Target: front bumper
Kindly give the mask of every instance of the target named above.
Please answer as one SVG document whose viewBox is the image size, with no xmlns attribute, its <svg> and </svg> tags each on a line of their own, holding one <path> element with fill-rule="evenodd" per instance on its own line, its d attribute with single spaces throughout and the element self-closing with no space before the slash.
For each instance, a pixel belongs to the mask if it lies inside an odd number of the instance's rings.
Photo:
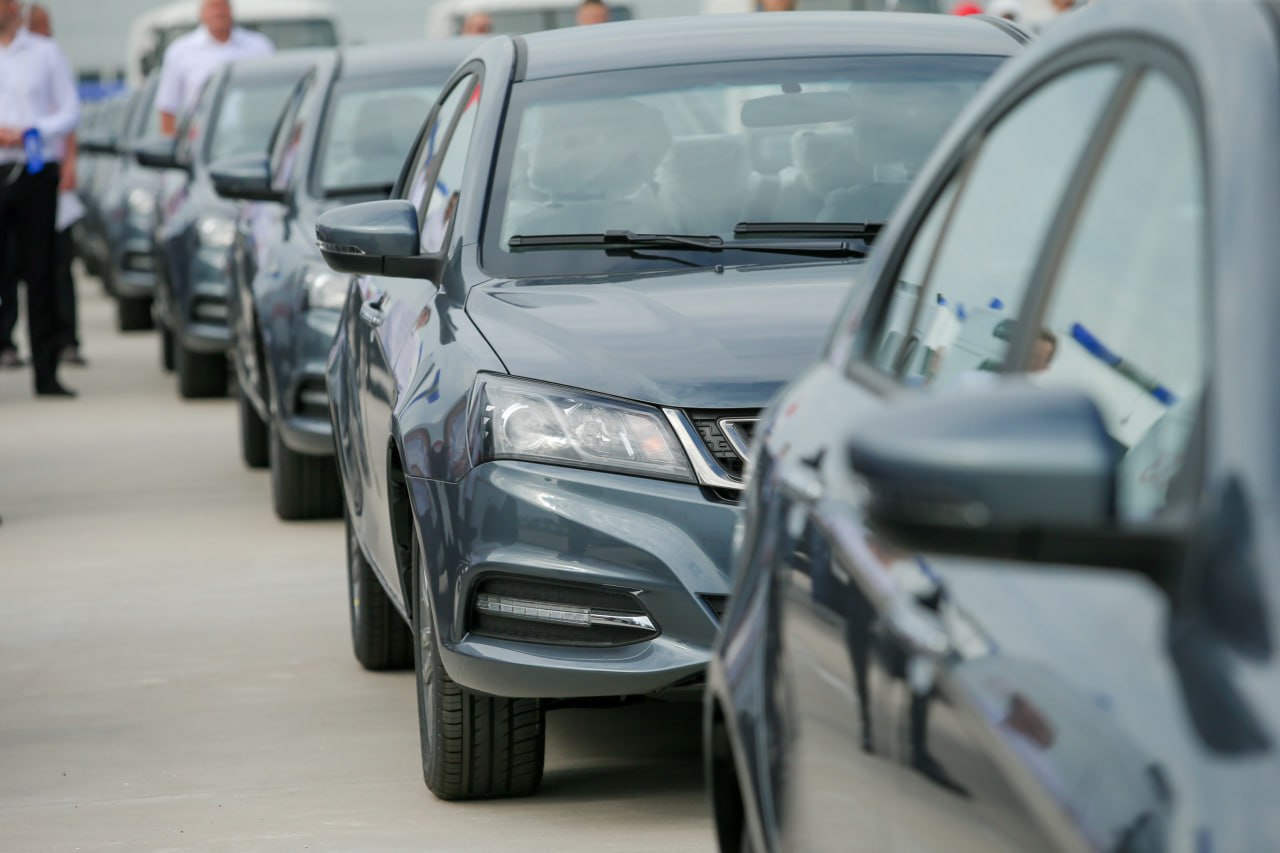
<svg viewBox="0 0 1280 853">
<path fill-rule="evenodd" d="M 326 374 L 326 363 L 340 319 L 338 312 L 329 310 L 303 310 L 292 318 L 291 345 L 282 357 L 289 365 L 286 375 L 276 374 L 277 386 L 283 396 L 276 401 L 276 410 L 285 414 L 280 420 L 281 437 L 286 446 L 295 452 L 315 456 L 328 456 L 334 453 Z"/>
<path fill-rule="evenodd" d="M 156 271 L 151 242 L 142 234 L 125 240 L 120 246 L 112 247 L 117 296 L 129 298 L 149 297 L 154 295 L 157 282 Z"/>
<path fill-rule="evenodd" d="M 208 353 L 225 352 L 231 345 L 231 335 L 228 323 L 228 310 L 227 249 L 200 247 L 192 257 L 189 273 L 190 288 L 186 293 L 180 292 L 175 283 L 173 298 L 180 308 L 181 327 L 176 330 L 183 346 L 192 351 Z"/>
<path fill-rule="evenodd" d="M 557 698 L 653 694 L 701 680 L 718 627 L 714 604 L 727 596 L 729 555 L 737 507 L 709 499 L 698 486 L 540 464 L 505 461 L 481 465 L 456 485 L 409 478 L 426 553 L 442 659 L 451 678 L 474 691 L 503 696 Z M 631 593 L 657 628 L 657 636 L 622 645 L 597 646 L 525 641 L 476 631 L 478 592 L 496 579 L 563 585 L 576 589 Z"/>
</svg>

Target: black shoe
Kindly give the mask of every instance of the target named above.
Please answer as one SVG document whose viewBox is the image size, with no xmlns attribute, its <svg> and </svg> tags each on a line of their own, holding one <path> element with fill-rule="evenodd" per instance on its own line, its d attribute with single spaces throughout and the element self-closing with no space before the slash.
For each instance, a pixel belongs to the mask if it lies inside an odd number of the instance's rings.
<svg viewBox="0 0 1280 853">
<path fill-rule="evenodd" d="M 35 392 L 37 397 L 50 397 L 73 398 L 77 396 L 77 393 L 55 381 L 47 385 L 37 386 Z"/>
<path fill-rule="evenodd" d="M 59 359 L 60 364 L 82 367 L 86 367 L 88 364 L 87 360 L 83 357 L 78 348 L 74 346 L 67 346 L 61 351 Z"/>
<path fill-rule="evenodd" d="M 5 348 L 0 351 L 0 368 L 11 369 L 17 369 L 25 366 L 25 361 L 21 358 L 16 349 L 9 348 Z"/>
</svg>

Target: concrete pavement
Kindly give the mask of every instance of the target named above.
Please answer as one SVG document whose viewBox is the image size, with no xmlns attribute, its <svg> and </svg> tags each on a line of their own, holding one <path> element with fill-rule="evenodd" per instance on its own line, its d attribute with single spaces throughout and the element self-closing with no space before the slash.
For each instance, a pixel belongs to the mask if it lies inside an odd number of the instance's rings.
<svg viewBox="0 0 1280 853">
<path fill-rule="evenodd" d="M 701 775 L 697 707 L 647 705 L 612 711 L 563 711 L 550 714 L 547 771 L 542 794 L 524 801 L 448 804 L 434 800 L 421 782 L 413 676 L 365 674 L 350 655 L 341 522 L 285 525 L 271 514 L 266 474 L 240 465 L 233 402 L 182 403 L 159 365 L 156 335 L 115 333 L 113 308 L 93 280 L 82 280 L 81 323 L 89 369 L 63 371 L 64 382 L 82 392 L 78 401 L 38 401 L 31 395 L 29 371 L 0 373 L 0 827 L 0 848 L 6 851 L 157 850 L 700 851 L 714 849 Z"/>
</svg>

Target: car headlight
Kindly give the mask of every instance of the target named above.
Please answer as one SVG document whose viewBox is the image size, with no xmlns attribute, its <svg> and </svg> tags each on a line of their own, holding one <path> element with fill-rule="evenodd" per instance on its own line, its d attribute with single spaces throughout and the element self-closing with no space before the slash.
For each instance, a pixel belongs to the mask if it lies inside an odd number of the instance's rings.
<svg viewBox="0 0 1280 853">
<path fill-rule="evenodd" d="M 127 204 L 129 212 L 139 218 L 148 218 L 155 214 L 156 204 L 154 195 L 141 188 L 135 188 L 128 193 Z"/>
<path fill-rule="evenodd" d="M 541 461 L 693 482 L 692 469 L 669 425 L 655 408 L 558 386 L 491 375 L 479 378 L 475 396 L 473 437 L 478 462 L 506 459 Z"/>
<path fill-rule="evenodd" d="M 346 302 L 351 276 L 335 272 L 325 267 L 312 266 L 307 268 L 303 278 L 307 308 L 342 310 Z"/>
<path fill-rule="evenodd" d="M 233 244 L 235 235 L 235 225 L 233 221 L 217 217 L 203 217 L 197 224 L 197 231 L 201 245 L 208 248 L 223 249 L 228 248 Z"/>
</svg>

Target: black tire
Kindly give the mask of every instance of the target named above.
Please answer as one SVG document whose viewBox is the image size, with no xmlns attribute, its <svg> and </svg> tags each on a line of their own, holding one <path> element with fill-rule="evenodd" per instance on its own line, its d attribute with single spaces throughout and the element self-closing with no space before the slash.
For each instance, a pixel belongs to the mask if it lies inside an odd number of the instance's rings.
<svg viewBox="0 0 1280 853">
<path fill-rule="evenodd" d="M 150 330 L 154 325 L 151 309 L 152 303 L 151 297 L 117 297 L 117 324 L 120 331 L 124 332 Z"/>
<path fill-rule="evenodd" d="M 458 685 L 446 673 L 437 647 L 433 620 L 425 592 L 420 556 L 415 545 L 412 572 L 412 604 L 414 616 L 414 650 L 423 773 L 426 786 L 442 801 L 525 796 L 534 793 L 542 781 L 545 752 L 545 711 L 540 700 L 506 698 L 474 693 Z"/>
<path fill-rule="evenodd" d="M 273 504 L 277 515 L 283 520 L 300 520 L 338 517 L 342 510 L 341 490 L 335 458 L 331 456 L 313 456 L 294 452 L 286 446 L 276 426 L 273 422 L 269 427 L 269 458 Z"/>
<path fill-rule="evenodd" d="M 192 351 L 175 340 L 175 369 L 177 374 L 179 395 L 185 399 L 201 399 L 223 397 L 227 395 L 228 367 L 226 356 L 222 352 L 204 353 Z"/>
<path fill-rule="evenodd" d="M 367 671 L 403 670 L 411 668 L 414 662 L 413 633 L 387 594 L 365 557 L 353 530 L 350 518 L 344 513 L 346 530 L 349 606 L 353 648 L 356 659 Z"/>
<path fill-rule="evenodd" d="M 162 325 L 160 329 L 161 363 L 162 369 L 166 372 L 173 372 L 175 369 L 175 343 L 173 333 L 166 327 Z"/>
<path fill-rule="evenodd" d="M 270 460 L 268 424 L 260 417 L 242 387 L 238 393 L 241 453 L 244 464 L 251 469 L 260 469 L 268 467 Z"/>
</svg>

